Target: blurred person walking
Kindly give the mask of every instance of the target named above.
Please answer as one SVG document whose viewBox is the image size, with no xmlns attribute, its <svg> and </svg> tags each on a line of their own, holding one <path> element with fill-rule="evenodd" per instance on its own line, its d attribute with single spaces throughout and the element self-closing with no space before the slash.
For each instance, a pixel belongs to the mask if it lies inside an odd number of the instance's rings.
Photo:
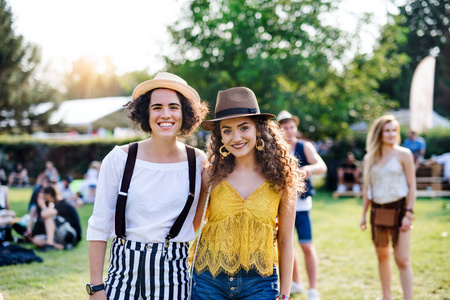
<svg viewBox="0 0 450 300">
<path fill-rule="evenodd" d="M 277 117 L 277 121 L 280 127 L 284 132 L 292 153 L 298 160 L 299 169 L 306 172 L 306 191 L 297 196 L 295 225 L 298 237 L 298 241 L 301 247 L 304 256 L 304 260 L 309 282 L 309 287 L 307 295 L 308 300 L 316 300 L 320 299 L 320 294 L 317 290 L 318 264 L 318 258 L 316 250 L 312 240 L 312 223 L 310 215 L 310 211 L 312 208 L 312 197 L 314 194 L 314 189 L 311 182 L 311 176 L 327 173 L 327 166 L 314 147 L 310 142 L 297 139 L 299 121 L 298 117 L 291 115 L 288 111 L 282 110 Z M 300 293 L 304 290 L 301 280 L 299 262 L 297 251 L 295 250 L 293 279 L 291 289 L 291 293 Z"/>
</svg>

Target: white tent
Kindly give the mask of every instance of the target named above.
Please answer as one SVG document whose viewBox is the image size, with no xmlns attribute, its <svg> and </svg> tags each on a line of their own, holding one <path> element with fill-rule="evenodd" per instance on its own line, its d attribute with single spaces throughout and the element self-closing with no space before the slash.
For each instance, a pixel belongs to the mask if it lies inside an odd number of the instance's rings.
<svg viewBox="0 0 450 300">
<path fill-rule="evenodd" d="M 129 122 L 125 115 L 123 106 L 131 100 L 131 97 L 107 97 L 105 98 L 86 99 L 70 100 L 64 101 L 54 113 L 50 116 L 49 123 L 51 125 L 59 124 L 74 130 L 92 131 L 101 127 L 107 129 L 113 129 L 117 127 L 129 127 Z"/>
</svg>

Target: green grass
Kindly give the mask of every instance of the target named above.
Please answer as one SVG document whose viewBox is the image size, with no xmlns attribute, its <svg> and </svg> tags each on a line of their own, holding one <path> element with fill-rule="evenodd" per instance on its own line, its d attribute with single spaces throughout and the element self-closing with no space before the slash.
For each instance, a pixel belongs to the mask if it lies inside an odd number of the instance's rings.
<svg viewBox="0 0 450 300">
<path fill-rule="evenodd" d="M 362 232 L 359 228 L 361 209 L 361 200 L 353 198 L 333 199 L 330 193 L 320 192 L 314 198 L 314 207 L 312 212 L 314 239 L 319 257 L 319 289 L 323 299 L 374 299 L 381 297 L 375 253 L 370 238 L 370 231 Z M 47 253 L 35 252 L 44 259 L 44 263 L 34 263 L 23 265 L 0 267 L 0 290 L 6 300 L 33 299 L 66 299 L 87 299 L 84 287 L 89 280 L 88 255 L 88 243 L 83 240 L 73 251 L 55 251 Z M 450 205 L 450 199 L 419 199 L 415 208 L 417 220 L 414 227 L 411 248 L 411 255 L 414 273 L 414 289 L 415 299 L 450 299 L 450 237 L 445 237 L 445 232 L 450 232 L 450 210 L 445 208 Z M 30 189 L 11 189 L 10 196 L 11 206 L 19 216 L 25 214 L 31 193 Z M 401 289 L 397 271 L 392 260 L 393 277 L 392 286 L 394 299 L 401 299 Z M 93 206 L 87 205 L 79 209 L 84 232 Z M 306 294 L 294 295 L 293 300 L 306 300 Z M 301 278 L 306 279 L 306 274 L 303 270 Z"/>
</svg>

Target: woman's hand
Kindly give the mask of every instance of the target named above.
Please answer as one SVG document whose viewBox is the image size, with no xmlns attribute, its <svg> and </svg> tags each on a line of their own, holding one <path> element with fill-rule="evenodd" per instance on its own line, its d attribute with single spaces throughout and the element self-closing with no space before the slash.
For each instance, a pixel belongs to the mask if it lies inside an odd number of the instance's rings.
<svg viewBox="0 0 450 300">
<path fill-rule="evenodd" d="M 402 224 L 400 228 L 400 231 L 404 231 L 404 232 L 409 230 L 413 228 L 412 223 L 413 222 L 412 218 L 409 218 L 405 213 L 405 215 L 402 219 Z"/>
<path fill-rule="evenodd" d="M 367 226 L 366 225 L 366 218 L 365 216 L 363 217 L 362 218 L 360 222 L 360 226 L 361 230 L 364 230 L 362 231 L 366 230 Z"/>
</svg>

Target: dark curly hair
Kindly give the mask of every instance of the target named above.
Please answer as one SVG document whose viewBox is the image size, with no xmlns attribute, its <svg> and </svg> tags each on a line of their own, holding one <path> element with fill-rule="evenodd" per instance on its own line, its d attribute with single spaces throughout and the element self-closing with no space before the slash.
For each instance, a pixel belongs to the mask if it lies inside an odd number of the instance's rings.
<svg viewBox="0 0 450 300">
<path fill-rule="evenodd" d="M 204 102 L 189 101 L 185 96 L 177 91 L 175 91 L 181 104 L 182 110 L 182 126 L 180 131 L 183 136 L 188 136 L 196 130 L 205 117 L 208 112 L 208 105 Z M 128 115 L 134 126 L 140 127 L 144 132 L 151 133 L 151 128 L 149 122 L 149 106 L 152 92 L 156 89 L 154 89 L 140 96 L 135 101 L 131 101 L 124 105 L 128 111 Z"/>
<path fill-rule="evenodd" d="M 256 159 L 259 165 L 259 171 L 281 195 L 289 195 L 296 191 L 299 193 L 303 192 L 305 187 L 304 178 L 298 169 L 297 160 L 291 153 L 290 147 L 278 125 L 267 119 L 255 116 L 251 118 L 255 121 L 257 131 L 264 142 L 265 146 L 262 151 L 255 151 Z M 231 154 L 224 158 L 220 153 L 220 148 L 223 144 L 221 140 L 220 122 L 215 122 L 215 126 L 212 131 L 210 139 L 207 146 L 207 153 L 209 164 L 209 174 L 212 181 L 219 181 L 223 179 L 234 170 L 235 164 L 235 157 Z"/>
</svg>

